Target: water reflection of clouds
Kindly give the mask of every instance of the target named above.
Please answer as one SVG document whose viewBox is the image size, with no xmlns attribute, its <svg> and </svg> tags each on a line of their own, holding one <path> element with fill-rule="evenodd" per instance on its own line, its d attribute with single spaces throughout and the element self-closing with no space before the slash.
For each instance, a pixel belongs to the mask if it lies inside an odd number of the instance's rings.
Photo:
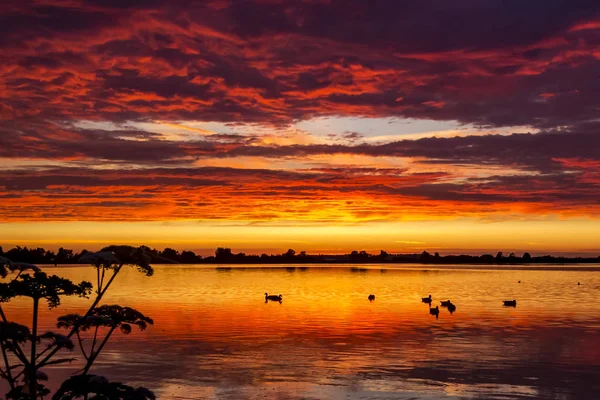
<svg viewBox="0 0 600 400">
<path fill-rule="evenodd" d="M 598 383 L 592 378 L 597 372 L 598 358 L 575 358 L 579 347 L 595 349 L 600 345 L 600 336 L 591 337 L 580 329 L 536 327 L 522 332 L 516 336 L 498 331 L 462 330 L 454 336 L 441 337 L 430 331 L 430 338 L 415 340 L 412 334 L 402 332 L 395 335 L 382 336 L 375 334 L 358 340 L 351 334 L 342 342 L 315 337 L 311 340 L 301 335 L 301 340 L 292 334 L 280 341 L 263 340 L 228 346 L 220 343 L 228 341 L 227 337 L 207 342 L 200 340 L 174 340 L 122 345 L 114 351 L 123 352 L 125 360 L 137 354 L 153 354 L 138 368 L 128 364 L 108 364 L 100 366 L 108 375 L 127 376 L 140 383 L 150 380 L 158 383 L 158 392 L 166 394 L 171 380 L 174 376 L 193 388 L 192 393 L 212 389 L 229 388 L 228 394 L 239 394 L 251 387 L 274 386 L 278 392 L 286 393 L 282 386 L 286 382 L 299 382 L 307 386 L 307 396 L 319 387 L 326 391 L 334 385 L 339 393 L 406 393 L 410 392 L 454 396 L 498 395 L 510 393 L 517 398 L 531 396 L 541 391 L 549 398 L 598 390 Z M 569 338 L 557 342 L 558 337 Z"/>
<path fill-rule="evenodd" d="M 145 331 L 115 337 L 99 360 L 94 372 L 135 385 L 145 385 L 154 389 L 160 398 L 201 398 L 230 399 L 251 398 L 306 399 L 335 398 L 487 398 L 503 395 L 516 398 L 580 399 L 600 390 L 600 331 L 600 307 L 594 301 L 594 289 L 600 282 L 594 271 L 430 271 L 389 269 L 385 275 L 375 269 L 352 273 L 350 269 L 309 268 L 300 274 L 288 270 L 232 269 L 227 274 L 213 269 L 158 267 L 154 278 L 141 280 L 134 273 L 121 275 L 106 302 L 134 306 L 155 319 L 155 326 Z M 460 307 L 453 315 L 441 311 L 439 321 L 428 315 L 428 306 L 420 303 L 420 298 L 432 292 L 434 301 L 450 299 Z M 56 272 L 79 281 L 94 270 L 64 268 Z M 264 304 L 264 290 L 273 290 L 284 295 L 284 304 Z M 83 310 L 84 300 L 68 300 L 58 314 Z M 80 362 L 50 370 L 51 376 L 67 376 L 78 368 Z M 58 310 L 42 310 L 44 330 L 53 326 Z M 26 301 L 8 304 L 9 315 L 17 316 L 26 309 Z M 517 308 L 504 309 L 500 300 L 505 297 L 519 299 Z M 375 292 L 377 301 L 370 303 L 367 294 Z M 577 280 L 586 281 L 586 286 L 576 287 Z M 523 283 L 516 284 L 516 273 Z"/>
</svg>

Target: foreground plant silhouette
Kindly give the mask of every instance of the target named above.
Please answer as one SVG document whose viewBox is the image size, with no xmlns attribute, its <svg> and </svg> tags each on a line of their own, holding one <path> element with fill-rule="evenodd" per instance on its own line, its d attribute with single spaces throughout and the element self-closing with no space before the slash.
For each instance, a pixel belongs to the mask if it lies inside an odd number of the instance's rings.
<svg viewBox="0 0 600 400">
<path fill-rule="evenodd" d="M 133 266 L 146 275 L 153 276 L 153 270 L 149 263 L 150 259 L 143 249 L 126 246 L 110 246 L 99 252 L 84 254 L 79 261 L 93 266 L 96 270 L 97 279 L 94 300 L 85 315 L 70 314 L 58 318 L 57 328 L 66 329 L 66 334 L 52 332 L 38 333 L 38 315 L 40 302 L 45 300 L 50 308 L 58 307 L 63 296 L 90 297 L 93 287 L 90 282 L 83 281 L 77 284 L 55 275 L 49 276 L 34 265 L 16 262 L 0 257 L 0 277 L 6 280 L 0 284 L 0 303 L 8 302 L 17 297 L 30 297 L 33 303 L 31 327 L 8 321 L 1 303 L 0 308 L 0 350 L 2 354 L 0 362 L 0 378 L 8 382 L 10 390 L 5 395 L 5 399 L 33 400 L 42 399 L 51 393 L 41 382 L 49 379 L 41 368 L 74 361 L 76 358 L 58 358 L 57 353 L 62 350 L 72 351 L 75 347 L 71 337 L 77 337 L 80 351 L 86 362 L 84 367 L 64 382 L 53 396 L 53 400 L 91 399 L 102 400 L 154 400 L 154 394 L 146 388 L 135 388 L 116 382 L 110 382 L 103 377 L 88 373 L 111 336 L 117 329 L 124 334 L 131 333 L 133 324 L 143 331 L 153 320 L 133 308 L 116 305 L 100 305 L 101 300 L 121 270 L 127 266 Z M 93 333 L 91 345 L 85 346 L 82 332 Z"/>
</svg>

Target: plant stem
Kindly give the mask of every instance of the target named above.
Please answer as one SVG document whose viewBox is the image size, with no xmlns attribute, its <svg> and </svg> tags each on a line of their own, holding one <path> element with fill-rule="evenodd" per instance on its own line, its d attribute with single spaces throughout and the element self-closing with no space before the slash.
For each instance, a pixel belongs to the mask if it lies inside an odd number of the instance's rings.
<svg viewBox="0 0 600 400">
<path fill-rule="evenodd" d="M 38 316 L 38 310 L 39 300 L 36 296 L 33 299 L 33 316 L 32 327 L 31 350 L 30 375 L 29 382 L 29 388 L 30 396 L 32 400 L 37 400 L 37 392 L 36 359 L 37 330 Z"/>
<path fill-rule="evenodd" d="M 14 381 L 12 377 L 12 373 L 11 370 L 6 351 L 4 344 L 4 342 L 0 342 L 0 344 L 6 368 L 7 379 L 10 386 L 11 390 L 14 389 Z"/>
<path fill-rule="evenodd" d="M 27 365 L 28 363 L 27 359 L 23 351 L 20 347 L 17 342 L 13 341 L 13 352 L 19 359 L 23 364 Z M 0 306 L 0 316 L 2 319 L 4 323 L 8 323 L 8 321 L 1 305 Z"/>
<path fill-rule="evenodd" d="M 10 366 L 4 345 L 4 343 L 1 343 L 1 348 L 4 360 L 7 370 L 7 374 L 10 379 L 9 382 L 11 389 L 14 389 L 14 385 L 16 378 L 12 379 L 12 374 Z M 28 364 L 26 358 L 23 352 L 17 343 L 13 341 L 13 352 L 24 364 Z M 1 305 L 0 306 L 0 316 L 4 323 L 9 323 L 6 316 Z M 14 281 L 20 276 L 22 271 L 21 270 L 13 280 Z"/>
<path fill-rule="evenodd" d="M 101 290 L 104 282 L 105 273 L 105 269 L 103 267 L 101 277 L 99 285 L 99 290 Z"/>
<path fill-rule="evenodd" d="M 105 345 L 112 334 L 116 328 L 117 327 L 112 327 L 96 351 L 96 352 L 91 354 L 85 367 L 82 373 L 83 375 L 87 374 L 93 363 Z"/>
<path fill-rule="evenodd" d="M 95 269 L 97 269 L 97 294 L 99 294 L 101 289 L 100 280 L 100 268 L 99 266 Z"/>
<path fill-rule="evenodd" d="M 52 345 L 48 347 L 45 347 L 47 348 L 40 352 L 36 355 L 36 360 L 41 357 L 49 350 L 54 346 Z"/>
<path fill-rule="evenodd" d="M 77 332 L 76 332 L 76 333 L 80 347 L 80 349 L 85 359 L 88 360 L 88 357 L 83 346 L 83 343 L 81 337 L 78 330 Z"/>
<path fill-rule="evenodd" d="M 96 346 L 97 337 L 99 326 L 96 326 L 95 330 L 92 344 L 90 352 L 90 354 L 93 354 L 94 352 L 95 344 Z"/>
<path fill-rule="evenodd" d="M 121 269 L 123 265 L 120 266 L 114 270 L 113 274 L 102 291 L 98 295 L 95 300 L 86 313 L 83 317 L 84 318 L 88 317 L 95 308 L 99 303 L 102 298 Z M 48 354 L 38 365 L 47 363 L 46 362 L 59 350 L 56 348 Z M 79 328 L 79 324 L 76 323 L 67 336 L 67 338 L 71 338 Z"/>
</svg>

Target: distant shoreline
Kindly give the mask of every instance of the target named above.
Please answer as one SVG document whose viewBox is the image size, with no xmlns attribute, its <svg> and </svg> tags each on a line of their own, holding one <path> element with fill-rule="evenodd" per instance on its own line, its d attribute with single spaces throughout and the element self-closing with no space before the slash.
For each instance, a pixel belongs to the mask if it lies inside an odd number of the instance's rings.
<svg viewBox="0 0 600 400">
<path fill-rule="evenodd" d="M 349 264 L 365 265 L 370 264 L 397 264 L 444 265 L 490 265 L 509 266 L 587 264 L 600 263 L 600 257 L 567 257 L 547 255 L 541 256 L 532 256 L 526 252 L 519 256 L 513 253 L 506 255 L 499 251 L 496 255 L 486 254 L 477 256 L 471 255 L 450 255 L 442 256 L 437 253 L 431 254 L 427 251 L 411 254 L 394 254 L 381 250 L 379 254 L 371 254 L 364 251 L 356 251 L 343 255 L 312 255 L 302 251 L 298 253 L 293 249 L 281 254 L 246 255 L 245 253 L 235 253 L 229 248 L 220 247 L 216 249 L 214 256 L 203 257 L 191 251 L 180 251 L 170 248 L 166 248 L 162 250 L 152 249 L 146 246 L 131 249 L 140 250 L 147 255 L 149 262 L 155 264 L 183 264 L 232 265 L 248 264 L 277 265 L 332 264 L 330 265 Z M 57 253 L 41 248 L 17 247 L 4 252 L 0 246 L 0 255 L 16 262 L 23 262 L 42 265 L 59 265 L 80 264 L 79 260 L 86 250 L 79 253 L 69 249 L 60 248 Z M 116 246 L 107 246 L 101 251 L 111 251 Z"/>
<path fill-rule="evenodd" d="M 489 260 L 485 259 L 473 260 L 461 260 L 462 257 L 476 258 L 481 256 L 450 256 L 440 257 L 441 260 L 422 261 L 412 255 L 393 257 L 388 260 L 383 260 L 379 259 L 375 256 L 362 260 L 349 260 L 342 256 L 337 260 L 328 259 L 333 256 L 307 256 L 306 259 L 298 258 L 286 260 L 284 259 L 271 260 L 235 259 L 229 260 L 207 259 L 194 263 L 177 262 L 177 264 L 199 264 L 214 265 L 225 264 L 236 265 L 240 264 L 287 265 L 297 264 L 306 265 L 316 264 L 337 265 L 361 265 L 394 264 L 401 265 L 416 264 L 425 266 L 446 265 L 469 265 L 476 266 L 481 265 L 516 266 L 539 265 L 548 265 L 589 264 L 600 263 L 600 257 L 596 258 L 567 258 L 546 256 L 538 257 L 532 257 L 531 261 L 501 260 Z M 245 258 L 253 258 L 253 256 L 249 256 Z"/>
</svg>

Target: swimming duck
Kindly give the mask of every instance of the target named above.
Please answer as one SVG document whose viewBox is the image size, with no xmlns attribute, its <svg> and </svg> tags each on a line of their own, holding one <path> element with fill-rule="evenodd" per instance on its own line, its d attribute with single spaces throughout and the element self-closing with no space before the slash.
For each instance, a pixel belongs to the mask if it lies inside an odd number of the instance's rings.
<svg viewBox="0 0 600 400">
<path fill-rule="evenodd" d="M 456 312 L 456 306 L 454 304 L 450 303 L 448 306 L 448 311 L 452 314 L 455 310 Z"/>
<path fill-rule="evenodd" d="M 441 306 L 446 307 L 450 307 L 448 306 L 452 305 L 451 301 L 449 300 L 445 301 L 440 301 L 441 305 Z"/>
<path fill-rule="evenodd" d="M 503 301 L 504 306 L 507 306 L 516 307 L 516 300 L 507 300 Z"/>
<path fill-rule="evenodd" d="M 368 296 L 368 300 L 371 301 L 375 300 L 375 295 L 371 294 Z"/>
<path fill-rule="evenodd" d="M 424 303 L 431 304 L 432 300 L 432 296 L 430 294 L 429 297 L 422 298 L 422 302 Z"/>
<path fill-rule="evenodd" d="M 265 301 L 269 301 L 269 300 L 273 301 L 277 301 L 281 302 L 282 300 L 282 296 L 281 294 L 277 296 L 275 295 L 268 295 L 268 293 L 265 293 Z"/>
<path fill-rule="evenodd" d="M 439 307 L 437 306 L 434 308 L 430 308 L 429 311 L 431 315 L 435 315 L 436 317 L 437 318 L 439 314 Z"/>
</svg>

